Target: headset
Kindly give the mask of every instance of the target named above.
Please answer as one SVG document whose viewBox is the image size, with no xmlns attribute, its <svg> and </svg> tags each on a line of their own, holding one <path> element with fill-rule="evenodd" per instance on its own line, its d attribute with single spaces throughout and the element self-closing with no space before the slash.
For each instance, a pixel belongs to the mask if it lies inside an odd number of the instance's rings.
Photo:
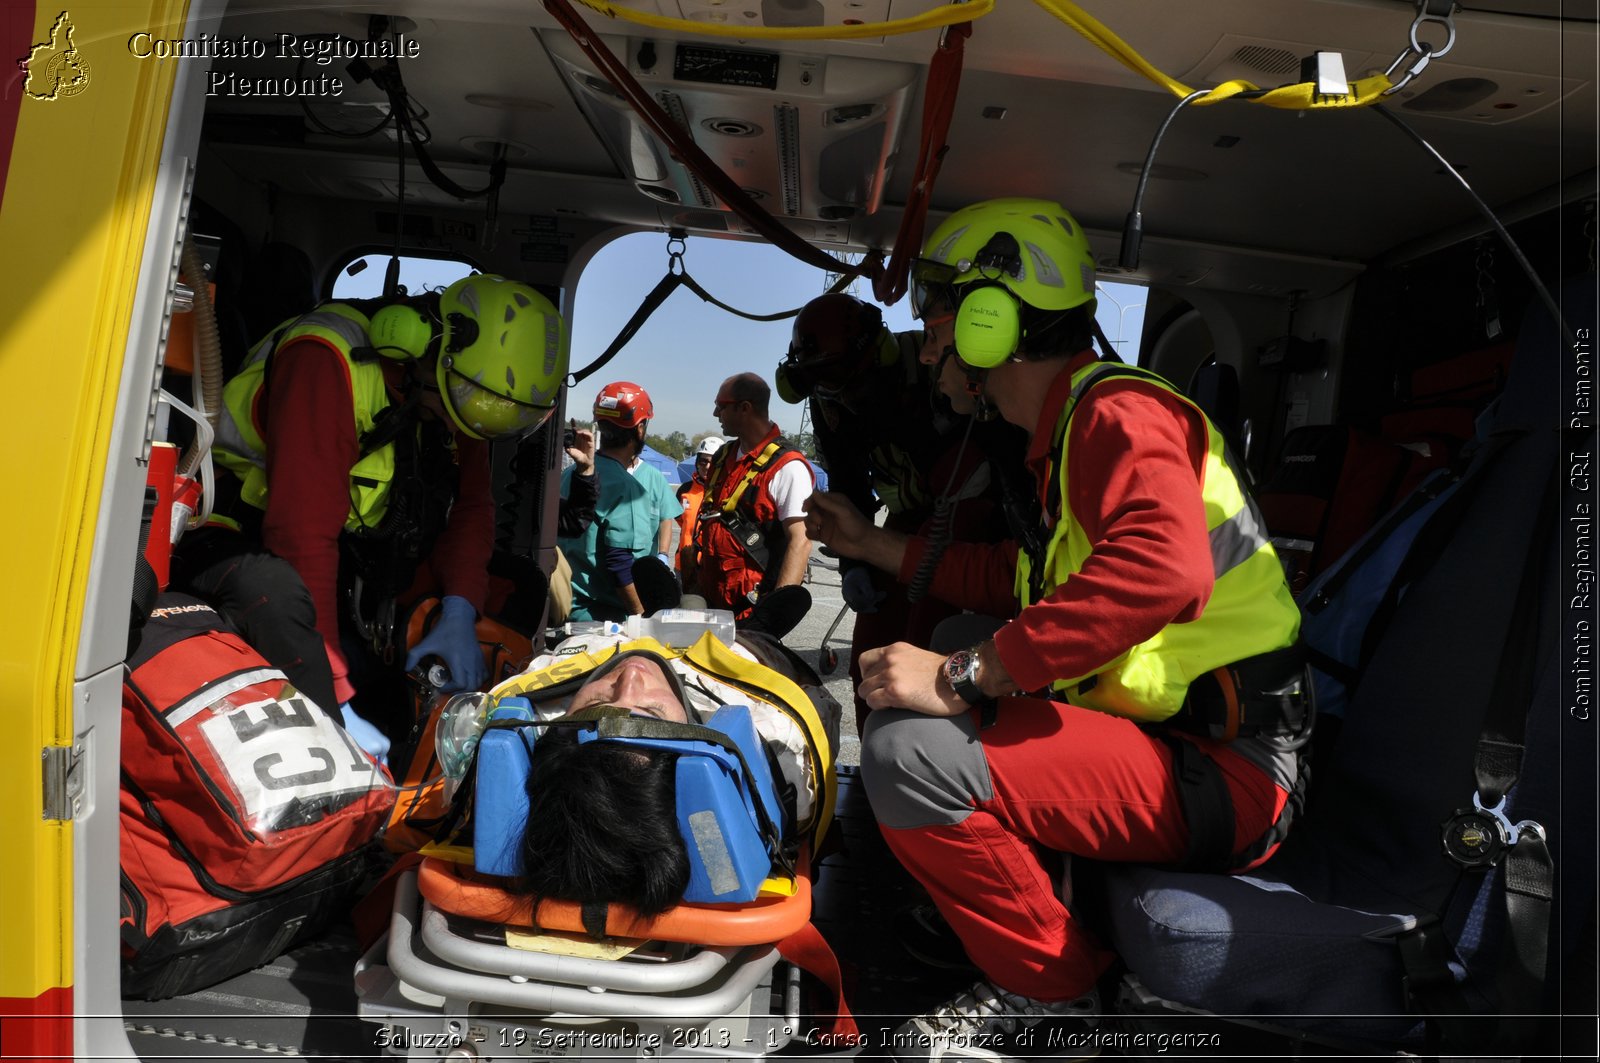
<svg viewBox="0 0 1600 1063">
<path fill-rule="evenodd" d="M 814 337 L 808 337 L 812 342 L 802 346 L 792 342 L 784 359 L 778 366 L 775 376 L 776 391 L 783 401 L 793 404 L 811 396 L 821 384 L 822 371 L 842 363 L 851 364 L 867 361 L 874 347 L 879 347 L 874 364 L 881 366 L 893 363 L 896 349 L 884 343 L 883 310 L 874 304 L 859 300 L 860 316 L 853 339 L 845 351 L 820 358 L 802 359 L 815 351 Z"/>
<path fill-rule="evenodd" d="M 439 331 L 438 323 L 420 310 L 406 302 L 392 302 L 377 310 L 370 318 L 368 331 L 372 347 L 379 355 L 399 361 L 415 361 L 425 356 Z"/>
<path fill-rule="evenodd" d="M 1021 275 L 1021 249 L 1013 234 L 1002 231 L 994 234 L 979 252 L 971 264 L 985 279 L 966 286 L 956 309 L 954 339 L 956 355 L 965 366 L 983 370 L 994 368 L 1011 358 L 1027 334 L 1023 324 L 1023 304 L 1001 278 Z"/>
</svg>

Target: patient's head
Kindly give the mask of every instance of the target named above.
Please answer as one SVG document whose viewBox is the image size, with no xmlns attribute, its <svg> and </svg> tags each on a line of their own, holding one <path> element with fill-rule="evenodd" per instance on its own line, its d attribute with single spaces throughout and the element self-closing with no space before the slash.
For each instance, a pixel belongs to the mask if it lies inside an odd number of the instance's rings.
<svg viewBox="0 0 1600 1063">
<path fill-rule="evenodd" d="M 548 728 L 534 744 L 529 781 L 529 813 L 523 848 L 526 887 L 536 898 L 553 897 L 587 905 L 621 903 L 651 917 L 680 902 L 689 880 L 689 859 L 676 822 L 675 754 L 607 741 L 578 742 L 574 728 Z M 656 658 L 628 655 L 589 679 L 573 696 L 568 715 L 601 706 L 612 706 L 664 720 L 684 723 L 689 718 L 677 685 Z"/>
</svg>

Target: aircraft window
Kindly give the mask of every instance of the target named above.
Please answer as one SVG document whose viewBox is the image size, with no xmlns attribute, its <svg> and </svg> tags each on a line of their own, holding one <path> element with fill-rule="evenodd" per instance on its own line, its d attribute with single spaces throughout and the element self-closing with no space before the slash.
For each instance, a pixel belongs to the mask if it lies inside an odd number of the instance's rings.
<svg viewBox="0 0 1600 1063">
<path fill-rule="evenodd" d="M 382 295 L 390 258 L 388 253 L 374 252 L 356 257 L 340 270 L 334 283 L 332 297 L 336 299 L 378 298 Z M 459 259 L 413 256 L 400 256 L 399 282 L 411 293 L 444 286 L 474 271 L 476 266 Z"/>
<path fill-rule="evenodd" d="M 1142 336 L 1146 302 L 1145 290 L 1137 285 L 1110 283 L 1097 283 L 1097 320 L 1113 350 L 1124 362 L 1137 363 Z"/>
<path fill-rule="evenodd" d="M 585 409 L 601 386 L 611 380 L 633 380 L 644 386 L 652 396 L 662 435 L 679 430 L 689 437 L 715 430 L 709 390 L 728 375 L 753 370 L 769 376 L 786 352 L 793 332 L 793 321 L 756 322 L 738 318 L 683 292 L 668 298 L 602 372 L 578 386 L 568 403 L 575 409 Z M 690 238 L 683 259 L 688 272 L 718 298 L 744 311 L 763 314 L 796 308 L 825 290 L 832 279 L 771 246 L 754 242 Z M 580 276 L 574 297 L 572 343 L 575 367 L 607 347 L 642 298 L 656 285 L 666 266 L 666 240 L 661 233 L 632 233 L 610 242 L 593 257 Z M 1121 359 L 1137 360 L 1145 312 L 1146 290 L 1137 284 L 1099 283 L 1098 322 Z M 908 299 L 885 309 L 884 322 L 894 332 L 920 330 L 920 323 L 911 318 Z M 803 411 L 775 402 L 776 418 L 793 431 Z M 870 283 L 862 281 L 850 288 L 852 294 L 871 301 Z M 384 256 L 374 254 L 374 271 L 381 277 Z"/>
</svg>

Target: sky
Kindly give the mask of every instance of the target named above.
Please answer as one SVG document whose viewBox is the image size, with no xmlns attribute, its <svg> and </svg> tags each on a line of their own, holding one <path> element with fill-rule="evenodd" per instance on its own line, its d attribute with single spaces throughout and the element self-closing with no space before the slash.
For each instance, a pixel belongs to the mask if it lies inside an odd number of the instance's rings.
<svg viewBox="0 0 1600 1063">
<path fill-rule="evenodd" d="M 720 382 L 733 374 L 754 370 L 770 380 L 788 348 L 793 321 L 749 322 L 705 302 L 686 288 L 679 288 L 659 307 L 634 338 L 606 366 L 576 386 L 568 401 L 569 415 L 583 419 L 600 388 L 611 381 L 628 380 L 645 387 L 656 410 L 650 434 L 664 436 L 676 431 L 690 437 L 719 431 L 711 409 Z M 667 270 L 667 236 L 661 233 L 634 233 L 611 242 L 593 257 L 580 278 L 572 302 L 572 367 L 575 372 L 590 364 L 609 344 Z M 827 289 L 827 274 L 764 243 L 691 236 L 682 259 L 687 272 L 716 299 L 749 313 L 764 314 L 793 310 Z M 1136 285 L 1104 285 L 1098 313 L 1102 329 L 1120 352 L 1136 351 L 1144 314 L 1144 290 Z M 370 267 L 355 277 L 341 277 L 334 294 L 345 299 L 377 294 L 386 258 L 372 255 Z M 771 415 L 787 433 L 801 430 L 803 406 L 785 404 L 774 395 Z M 885 310 L 885 322 L 894 332 L 916 329 L 905 298 Z M 407 269 L 401 279 L 412 287 L 455 280 L 457 269 L 437 279 Z M 859 281 L 852 293 L 871 302 L 870 283 Z"/>
</svg>

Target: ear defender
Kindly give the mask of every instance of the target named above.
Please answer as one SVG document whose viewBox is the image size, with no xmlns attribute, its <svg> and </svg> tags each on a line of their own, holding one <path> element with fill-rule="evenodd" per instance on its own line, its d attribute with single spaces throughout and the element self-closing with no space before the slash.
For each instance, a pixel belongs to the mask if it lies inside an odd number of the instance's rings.
<svg viewBox="0 0 1600 1063">
<path fill-rule="evenodd" d="M 425 354 L 433 338 L 433 325 L 417 310 L 404 304 L 393 304 L 381 308 L 372 316 L 369 331 L 372 347 L 385 357 L 400 360 L 420 359 Z"/>
<path fill-rule="evenodd" d="M 790 362 L 780 362 L 775 374 L 775 389 L 779 397 L 785 402 L 791 404 L 797 404 L 807 397 L 811 391 L 809 387 L 802 388 L 799 381 L 795 380 L 790 370 Z"/>
<path fill-rule="evenodd" d="M 1012 293 L 998 284 L 988 284 L 966 293 L 957 309 L 954 328 L 954 344 L 958 359 L 973 368 L 988 369 L 1002 364 L 1015 352 L 1022 337 L 1020 304 Z"/>
</svg>

